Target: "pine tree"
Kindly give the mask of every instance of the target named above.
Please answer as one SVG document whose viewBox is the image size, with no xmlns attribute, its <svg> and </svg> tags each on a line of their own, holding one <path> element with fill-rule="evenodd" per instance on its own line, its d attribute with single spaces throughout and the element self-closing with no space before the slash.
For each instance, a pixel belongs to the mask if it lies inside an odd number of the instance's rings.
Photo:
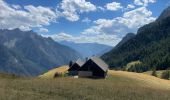
<svg viewBox="0 0 170 100">
<path fill-rule="evenodd" d="M 69 67 L 71 67 L 73 63 L 71 60 L 69 63 Z"/>
</svg>

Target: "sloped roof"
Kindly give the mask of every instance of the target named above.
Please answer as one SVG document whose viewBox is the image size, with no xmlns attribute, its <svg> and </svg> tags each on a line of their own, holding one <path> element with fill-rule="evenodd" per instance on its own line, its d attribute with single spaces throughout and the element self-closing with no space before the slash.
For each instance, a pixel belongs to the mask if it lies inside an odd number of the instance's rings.
<svg viewBox="0 0 170 100">
<path fill-rule="evenodd" d="M 84 63 L 81 59 L 78 59 L 77 61 L 72 64 L 72 66 L 67 70 L 70 71 L 75 71 L 79 69 Z"/>
<path fill-rule="evenodd" d="M 80 67 L 85 63 L 80 59 L 79 59 L 74 63 L 77 63 Z"/>
<path fill-rule="evenodd" d="M 108 70 L 108 65 L 101 59 L 98 57 L 94 56 L 90 58 L 93 62 L 94 62 L 104 71 Z"/>
</svg>

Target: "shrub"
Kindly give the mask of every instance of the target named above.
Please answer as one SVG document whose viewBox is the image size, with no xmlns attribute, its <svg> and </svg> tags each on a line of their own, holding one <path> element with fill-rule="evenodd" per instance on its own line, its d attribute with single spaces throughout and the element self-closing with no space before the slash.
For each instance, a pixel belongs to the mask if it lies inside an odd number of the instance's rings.
<svg viewBox="0 0 170 100">
<path fill-rule="evenodd" d="M 127 69 L 129 70 L 127 71 L 140 73 L 147 71 L 148 69 L 148 67 L 143 64 L 136 64 L 134 65 Z"/>
<path fill-rule="evenodd" d="M 65 73 L 56 72 L 54 76 L 54 78 L 61 77 L 65 77 L 69 76 Z"/>
<path fill-rule="evenodd" d="M 163 72 L 161 77 L 164 79 L 165 79 L 169 80 L 170 78 L 170 70 L 167 70 Z"/>
<path fill-rule="evenodd" d="M 59 77 L 62 75 L 59 73 L 55 73 L 54 78 Z"/>
<path fill-rule="evenodd" d="M 156 68 L 153 68 L 152 74 L 150 75 L 157 77 Z"/>
</svg>

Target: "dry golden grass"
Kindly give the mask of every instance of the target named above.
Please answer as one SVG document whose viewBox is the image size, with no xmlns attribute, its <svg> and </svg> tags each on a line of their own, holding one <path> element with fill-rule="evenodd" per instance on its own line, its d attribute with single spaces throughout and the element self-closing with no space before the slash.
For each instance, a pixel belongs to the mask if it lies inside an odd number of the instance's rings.
<svg viewBox="0 0 170 100">
<path fill-rule="evenodd" d="M 157 77 L 161 78 L 162 73 L 166 70 L 158 70 L 157 72 L 156 70 Z M 144 74 L 151 75 L 153 71 L 146 71 L 148 72 L 144 72 Z"/>
<path fill-rule="evenodd" d="M 109 70 L 108 73 L 109 76 L 116 76 L 124 78 L 131 79 L 137 83 L 143 87 L 147 87 L 160 89 L 167 90 L 165 89 L 170 89 L 170 81 L 162 79 L 160 79 L 156 77 L 149 75 L 150 74 L 136 73 L 132 72 L 120 71 Z M 42 75 L 38 76 L 41 78 L 45 78 L 49 79 L 50 77 L 50 79 L 54 78 L 54 74 L 57 73 L 66 73 L 69 67 L 66 65 L 64 66 L 62 66 L 51 70 L 47 72 Z"/>
<path fill-rule="evenodd" d="M 32 79 L 18 78 L 12 78 L 4 77 L 0 77 L 0 100 L 170 100 L 170 81 L 163 80 L 149 75 L 129 72 L 118 71 L 114 71 L 110 70 L 107 79 L 90 79 L 82 78 L 76 79 L 69 77 L 61 78 L 57 78 L 53 79 L 48 76 L 52 75 L 53 71 L 51 69 L 50 74 L 45 73 L 46 77 L 47 78 L 36 78 Z M 67 67 L 61 67 L 57 69 L 54 69 L 58 71 L 64 72 Z"/>
<path fill-rule="evenodd" d="M 63 65 L 65 66 L 58 67 L 54 69 L 50 70 L 42 75 L 39 76 L 39 78 L 54 78 L 55 73 L 66 73 L 69 67 L 67 65 Z"/>
<path fill-rule="evenodd" d="M 139 83 L 142 87 L 146 87 L 153 88 L 157 89 L 170 90 L 170 81 L 168 80 L 161 79 L 153 76 L 141 73 L 126 72 L 124 71 L 116 71 L 110 70 L 109 73 L 110 75 L 122 77 L 129 79 L 133 79 L 134 80 L 138 82 L 136 83 Z"/>
</svg>

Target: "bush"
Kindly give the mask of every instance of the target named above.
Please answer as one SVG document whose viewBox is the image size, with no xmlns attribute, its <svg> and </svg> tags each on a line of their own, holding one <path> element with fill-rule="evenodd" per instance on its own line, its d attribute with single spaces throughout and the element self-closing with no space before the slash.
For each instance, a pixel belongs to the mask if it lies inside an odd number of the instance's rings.
<svg viewBox="0 0 170 100">
<path fill-rule="evenodd" d="M 61 77 L 61 73 L 55 73 L 54 78 L 59 77 Z"/>
<path fill-rule="evenodd" d="M 170 70 L 167 70 L 163 72 L 161 77 L 164 79 L 165 79 L 169 80 L 170 78 Z"/>
<path fill-rule="evenodd" d="M 67 77 L 68 75 L 69 74 L 63 73 L 56 72 L 54 76 L 54 78 L 61 77 Z"/>
<path fill-rule="evenodd" d="M 153 76 L 157 77 L 156 68 L 153 68 L 152 75 Z"/>
<path fill-rule="evenodd" d="M 134 65 L 129 68 L 128 69 L 127 71 L 140 73 L 144 72 L 148 70 L 148 67 L 143 64 L 136 64 Z"/>
</svg>

